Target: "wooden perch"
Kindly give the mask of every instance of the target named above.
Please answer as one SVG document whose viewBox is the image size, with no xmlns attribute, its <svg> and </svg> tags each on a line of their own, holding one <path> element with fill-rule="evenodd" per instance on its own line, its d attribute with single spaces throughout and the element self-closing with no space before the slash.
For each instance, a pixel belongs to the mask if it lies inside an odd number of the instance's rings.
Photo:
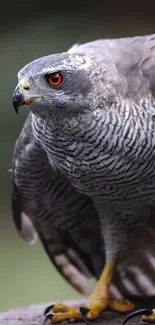
<svg viewBox="0 0 155 325">
<path fill-rule="evenodd" d="M 0 313 L 0 325 L 42 325 L 43 317 L 43 313 L 45 309 L 48 305 L 48 303 L 46 304 L 36 305 L 24 307 L 3 312 Z M 99 325 L 97 324 L 104 325 L 122 325 L 123 321 L 126 316 L 126 314 L 121 314 L 121 315 L 114 312 L 107 311 L 105 312 L 104 312 L 101 320 L 90 322 L 91 325 Z M 127 324 L 134 325 L 144 325 L 145 323 L 141 321 L 140 317 L 136 317 Z M 80 300 L 81 301 L 66 301 L 63 303 L 68 304 L 74 306 L 80 306 L 82 305 L 84 301 Z M 80 323 L 76 323 L 74 324 L 85 325 L 85 323 L 81 322 Z"/>
</svg>

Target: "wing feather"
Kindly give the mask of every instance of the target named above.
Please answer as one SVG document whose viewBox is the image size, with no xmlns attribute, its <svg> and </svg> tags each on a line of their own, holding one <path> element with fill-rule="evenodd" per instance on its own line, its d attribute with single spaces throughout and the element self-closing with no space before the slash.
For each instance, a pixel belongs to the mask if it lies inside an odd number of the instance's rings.
<svg viewBox="0 0 155 325">
<path fill-rule="evenodd" d="M 51 260 L 62 275 L 79 291 L 87 296 L 90 291 L 87 281 L 87 277 L 98 277 L 102 270 L 104 265 L 104 251 L 99 229 L 99 220 L 95 209 L 91 200 L 76 191 L 65 177 L 51 167 L 45 152 L 32 134 L 31 123 L 31 114 L 30 114 L 23 128 L 15 146 L 13 161 L 12 184 L 12 210 L 14 222 L 19 233 L 23 238 L 32 243 L 36 238 L 37 232 L 47 253 Z"/>
</svg>

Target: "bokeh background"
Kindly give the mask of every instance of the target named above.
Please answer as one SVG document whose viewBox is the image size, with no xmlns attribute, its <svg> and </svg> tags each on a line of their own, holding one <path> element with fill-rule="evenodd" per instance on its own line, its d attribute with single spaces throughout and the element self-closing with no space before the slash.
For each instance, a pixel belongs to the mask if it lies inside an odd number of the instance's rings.
<svg viewBox="0 0 155 325">
<path fill-rule="evenodd" d="M 115 1 L 111 0 L 103 1 L 80 1 L 70 2 L 66 0 L 62 2 L 58 1 L 47 0 L 41 1 L 35 0 L 17 1 L 0 1 L 0 310 L 4 310 L 20 306 L 62 299 L 73 298 L 78 297 L 77 293 L 64 281 L 51 264 L 39 242 L 33 246 L 29 246 L 18 237 L 12 221 L 11 212 L 11 176 L 8 171 L 11 167 L 13 147 L 22 126 L 27 113 L 26 109 L 20 110 L 20 116 L 15 114 L 12 107 L 12 93 L 16 85 L 16 75 L 19 69 L 30 61 L 38 57 L 66 50 L 74 43 L 79 42 L 84 42 L 99 38 L 131 36 L 153 33 L 155 32 L 155 16 L 154 1 Z"/>
</svg>

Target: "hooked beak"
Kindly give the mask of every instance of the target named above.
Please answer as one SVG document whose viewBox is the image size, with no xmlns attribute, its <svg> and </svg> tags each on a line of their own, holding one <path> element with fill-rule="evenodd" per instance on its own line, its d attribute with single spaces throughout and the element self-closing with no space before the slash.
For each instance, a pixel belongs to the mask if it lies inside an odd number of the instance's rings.
<svg viewBox="0 0 155 325">
<path fill-rule="evenodd" d="M 20 86 L 17 86 L 13 94 L 13 106 L 16 113 L 18 114 L 19 108 L 21 106 L 26 105 L 30 105 L 34 100 L 33 98 L 27 99 L 29 98 L 25 99 L 27 98 L 23 95 L 23 93 L 20 87 Z"/>
<path fill-rule="evenodd" d="M 29 90 L 29 86 L 28 82 L 24 81 L 17 85 L 17 86 L 14 91 L 13 96 L 13 106 L 16 113 L 18 114 L 18 112 L 19 106 L 28 105 L 29 105 L 35 100 L 32 98 L 29 97 L 31 96 L 27 96 L 29 95 L 24 92 Z"/>
<path fill-rule="evenodd" d="M 35 95 L 35 97 L 33 93 L 32 93 L 30 85 L 28 81 L 26 80 L 22 80 L 17 86 L 14 91 L 13 96 L 13 106 L 16 113 L 18 114 L 19 108 L 20 106 L 29 105 L 33 103 L 33 102 L 37 100 L 41 100 L 43 101 L 49 98 L 49 96 L 43 95 Z"/>
</svg>

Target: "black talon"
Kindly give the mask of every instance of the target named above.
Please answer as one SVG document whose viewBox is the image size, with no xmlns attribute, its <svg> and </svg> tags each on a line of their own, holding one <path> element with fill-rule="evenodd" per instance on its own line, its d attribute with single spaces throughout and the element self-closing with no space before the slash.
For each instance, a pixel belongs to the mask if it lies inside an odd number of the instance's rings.
<svg viewBox="0 0 155 325">
<path fill-rule="evenodd" d="M 48 314 L 51 310 L 52 309 L 53 309 L 55 305 L 53 304 L 50 305 L 46 308 L 44 312 L 44 316 L 46 316 L 46 314 Z"/>
<path fill-rule="evenodd" d="M 44 317 L 42 325 L 52 324 L 51 323 L 52 323 L 51 320 L 53 315 L 54 314 L 50 312 L 48 313 L 44 316 Z M 48 322 L 50 321 L 50 323 Z"/>
<path fill-rule="evenodd" d="M 153 314 L 153 311 L 150 309 L 139 309 L 141 310 L 134 311 L 129 314 L 125 319 L 122 325 L 125 325 L 127 321 L 137 316 L 146 315 L 144 316 L 149 316 Z"/>
<path fill-rule="evenodd" d="M 89 311 L 89 309 L 85 307 L 80 307 L 79 310 L 80 315 L 83 321 L 88 325 L 90 325 L 90 324 L 85 317 L 85 316 Z"/>
</svg>

